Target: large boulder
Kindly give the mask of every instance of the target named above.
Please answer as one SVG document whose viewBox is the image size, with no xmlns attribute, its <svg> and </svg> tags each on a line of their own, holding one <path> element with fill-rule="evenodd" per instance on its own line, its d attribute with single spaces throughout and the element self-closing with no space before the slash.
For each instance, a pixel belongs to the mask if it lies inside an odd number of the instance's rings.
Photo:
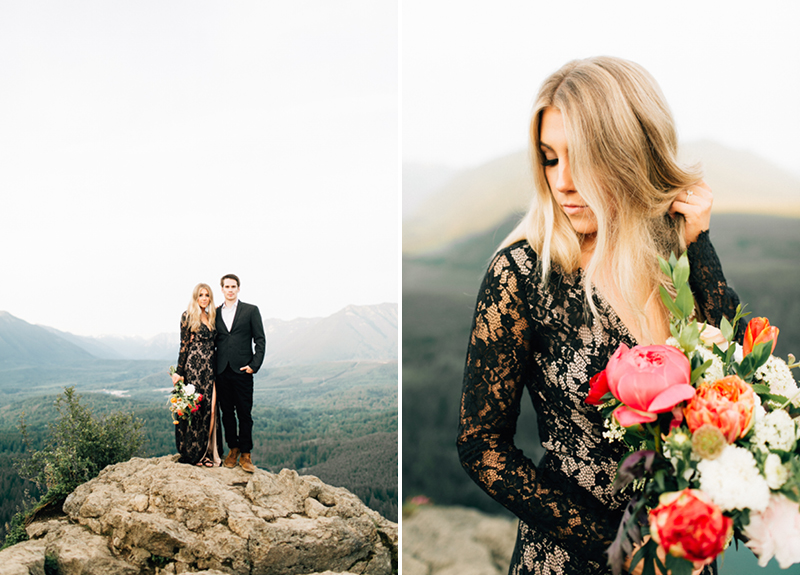
<svg viewBox="0 0 800 575">
<path fill-rule="evenodd" d="M 63 504 L 65 518 L 34 523 L 27 528 L 31 540 L 0 552 L 0 564 L 10 567 L 5 561 L 24 562 L 31 568 L 20 573 L 43 573 L 44 561 L 56 561 L 61 575 L 82 574 L 192 573 L 201 572 L 243 575 L 310 574 L 328 571 L 361 575 L 390 575 L 397 566 L 397 526 L 366 506 L 346 489 L 331 487 L 314 476 L 301 476 L 287 468 L 275 475 L 259 469 L 251 475 L 238 468 L 203 468 L 176 463 L 177 455 L 151 459 L 135 459 L 106 468 L 94 479 L 78 487 Z"/>
<path fill-rule="evenodd" d="M 508 571 L 516 537 L 517 521 L 504 517 L 491 516 L 473 509 L 422 505 L 409 514 L 403 516 L 403 532 L 402 559 L 403 575 L 505 575 Z"/>
</svg>

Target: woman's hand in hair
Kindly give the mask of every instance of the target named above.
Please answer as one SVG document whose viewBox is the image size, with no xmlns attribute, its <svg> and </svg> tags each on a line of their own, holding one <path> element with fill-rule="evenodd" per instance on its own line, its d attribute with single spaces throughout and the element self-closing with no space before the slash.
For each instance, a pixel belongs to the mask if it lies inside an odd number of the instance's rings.
<svg viewBox="0 0 800 575">
<path fill-rule="evenodd" d="M 700 234 L 709 229 L 713 195 L 711 189 L 704 181 L 700 182 L 680 192 L 671 206 L 669 212 L 673 217 L 677 214 L 681 214 L 685 220 L 685 228 L 684 235 L 687 246 L 696 241 Z"/>
</svg>

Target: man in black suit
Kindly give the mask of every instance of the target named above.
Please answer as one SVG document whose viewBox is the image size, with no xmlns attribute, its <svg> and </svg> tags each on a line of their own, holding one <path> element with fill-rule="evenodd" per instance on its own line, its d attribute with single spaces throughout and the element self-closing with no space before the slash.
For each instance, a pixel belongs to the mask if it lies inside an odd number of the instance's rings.
<svg viewBox="0 0 800 575">
<path fill-rule="evenodd" d="M 238 301 L 240 281 L 236 275 L 228 274 L 220 280 L 225 303 L 217 308 L 216 329 L 216 382 L 226 442 L 231 450 L 223 462 L 226 467 L 233 468 L 238 464 L 246 471 L 252 473 L 256 469 L 251 460 L 252 434 L 253 375 L 261 367 L 266 351 L 266 339 L 261 317 L 257 306 Z"/>
</svg>

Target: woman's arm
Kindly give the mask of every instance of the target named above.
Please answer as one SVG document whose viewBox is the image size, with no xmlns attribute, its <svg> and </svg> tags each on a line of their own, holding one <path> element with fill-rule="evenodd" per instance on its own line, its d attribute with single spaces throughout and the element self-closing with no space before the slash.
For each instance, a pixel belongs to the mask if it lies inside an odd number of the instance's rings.
<svg viewBox="0 0 800 575">
<path fill-rule="evenodd" d="M 688 250 L 691 271 L 689 281 L 692 291 L 695 296 L 696 304 L 704 319 L 716 327 L 718 327 L 723 316 L 732 321 L 739 303 L 739 298 L 735 291 L 728 285 L 719 260 L 709 238 L 709 232 L 702 232 L 695 242 L 689 245 Z M 737 340 L 743 335 L 743 331 L 737 334 Z"/>
<path fill-rule="evenodd" d="M 478 300 L 467 357 L 461 405 L 459 434 L 457 444 L 462 465 L 474 481 L 491 496 L 528 524 L 548 532 L 564 546 L 595 561 L 602 561 L 606 550 L 615 537 L 619 517 L 606 509 L 590 494 L 559 474 L 543 467 L 538 469 L 513 443 L 524 385 L 530 369 L 536 369 L 529 357 L 534 335 L 525 297 L 524 278 L 510 257 L 501 252 L 492 263 L 483 282 Z"/>
<path fill-rule="evenodd" d="M 188 356 L 188 349 L 191 338 L 191 333 L 189 329 L 187 313 L 185 311 L 181 317 L 180 330 L 180 337 L 181 341 L 178 361 L 176 369 L 176 375 L 180 377 L 176 379 L 173 375 L 173 382 L 185 375 L 185 369 Z"/>
<path fill-rule="evenodd" d="M 703 319 L 718 328 L 723 317 L 732 320 L 739 304 L 739 297 L 728 284 L 723 274 L 721 265 L 709 238 L 710 220 L 713 202 L 713 194 L 711 188 L 702 181 L 680 193 L 671 206 L 670 213 L 683 215 L 685 221 L 684 234 L 691 266 L 690 285 L 696 300 L 697 307 Z M 741 340 L 744 330 L 737 331 L 737 339 Z"/>
</svg>

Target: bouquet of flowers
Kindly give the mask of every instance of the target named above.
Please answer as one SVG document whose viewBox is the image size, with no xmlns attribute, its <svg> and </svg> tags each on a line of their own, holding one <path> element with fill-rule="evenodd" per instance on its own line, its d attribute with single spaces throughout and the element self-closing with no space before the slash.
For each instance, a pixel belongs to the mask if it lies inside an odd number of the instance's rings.
<svg viewBox="0 0 800 575">
<path fill-rule="evenodd" d="M 630 450 L 620 465 L 613 489 L 618 492 L 625 489 L 632 493 L 615 541 L 608 550 L 609 562 L 615 573 L 620 573 L 624 559 L 648 534 L 651 538 L 634 554 L 631 567 L 644 560 L 644 574 L 669 571 L 674 575 L 690 575 L 694 564 L 708 564 L 729 545 L 735 533 L 757 556 L 764 567 L 774 555 L 782 569 L 800 561 L 800 428 L 796 419 L 800 414 L 800 392 L 790 370 L 800 365 L 791 354 L 787 362 L 772 355 L 779 331 L 765 318 L 750 319 L 741 346 L 734 341 L 735 327 L 745 315 L 740 305 L 732 322 L 723 318 L 719 329 L 697 323 L 694 316 L 694 300 L 688 284 L 689 266 L 687 255 L 659 261 L 662 269 L 673 281 L 675 299 L 662 286 L 661 297 L 671 315 L 671 337 L 665 345 L 627 347 L 623 343 L 610 359 L 605 370 L 591 378 L 588 402 L 602 410 L 607 430 L 603 436 L 612 441 L 622 441 Z"/>
<path fill-rule="evenodd" d="M 185 384 L 182 377 L 178 382 L 174 384 L 174 391 L 170 396 L 167 404 L 172 416 L 173 424 L 178 425 L 180 420 L 184 419 L 188 420 L 188 424 L 191 425 L 191 417 L 199 408 L 200 403 L 203 399 L 203 395 L 197 392 L 193 384 Z M 170 375 L 176 373 L 174 366 L 170 366 Z"/>
</svg>

